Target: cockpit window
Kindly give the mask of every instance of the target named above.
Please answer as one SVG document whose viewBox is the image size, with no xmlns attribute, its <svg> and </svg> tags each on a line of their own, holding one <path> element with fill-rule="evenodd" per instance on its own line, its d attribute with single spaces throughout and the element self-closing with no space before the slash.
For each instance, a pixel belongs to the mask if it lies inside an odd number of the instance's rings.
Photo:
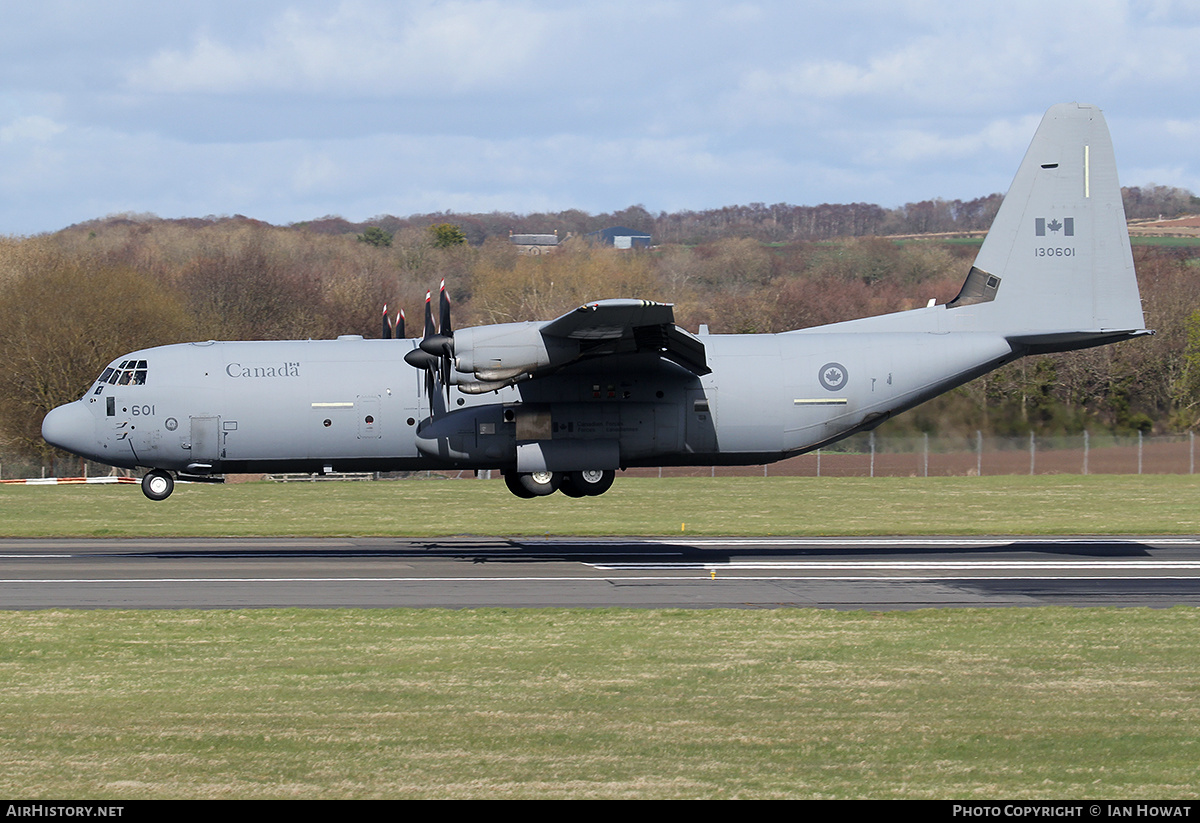
<svg viewBox="0 0 1200 823">
<path fill-rule="evenodd" d="M 147 378 L 148 369 L 146 360 L 126 360 L 114 367 L 109 367 L 104 370 L 97 382 L 102 384 L 106 383 L 112 385 L 145 385 Z"/>
</svg>

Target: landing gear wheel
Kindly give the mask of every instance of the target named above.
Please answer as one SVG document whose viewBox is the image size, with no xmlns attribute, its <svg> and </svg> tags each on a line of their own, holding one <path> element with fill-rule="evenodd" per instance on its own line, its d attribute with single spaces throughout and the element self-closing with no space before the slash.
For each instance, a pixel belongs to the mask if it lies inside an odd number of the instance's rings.
<svg viewBox="0 0 1200 823">
<path fill-rule="evenodd" d="M 558 490 L 562 482 L 562 474 L 555 472 L 535 472 L 531 473 L 519 473 L 511 476 L 515 479 L 509 485 L 510 490 L 514 488 L 514 484 L 524 492 L 514 492 L 521 496 L 537 497 L 549 495 Z M 505 475 L 507 480 L 510 475 Z"/>
<path fill-rule="evenodd" d="M 145 496 L 151 500 L 158 501 L 164 500 L 172 494 L 174 486 L 174 480 L 170 473 L 163 470 L 153 469 L 145 474 L 141 483 L 142 490 Z"/>
<path fill-rule="evenodd" d="M 602 494 L 610 488 L 615 478 L 615 470 L 585 470 L 570 473 L 563 481 L 562 491 L 572 497 L 595 496 Z"/>
<path fill-rule="evenodd" d="M 524 488 L 520 481 L 520 475 L 514 472 L 508 472 L 503 475 L 505 483 L 510 492 L 518 497 L 528 499 L 536 496 Z"/>
<path fill-rule="evenodd" d="M 566 496 L 574 498 L 581 498 L 587 495 L 585 491 L 577 487 L 573 480 L 573 474 L 566 474 L 563 479 L 560 490 Z"/>
</svg>

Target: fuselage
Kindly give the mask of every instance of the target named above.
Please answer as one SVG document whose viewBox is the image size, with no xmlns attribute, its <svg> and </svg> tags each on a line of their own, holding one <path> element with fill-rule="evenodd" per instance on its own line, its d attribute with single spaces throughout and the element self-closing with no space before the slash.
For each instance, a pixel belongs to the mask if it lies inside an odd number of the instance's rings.
<svg viewBox="0 0 1200 823">
<path fill-rule="evenodd" d="M 202 476 L 233 472 L 440 469 L 500 469 L 513 494 L 590 496 L 603 493 L 622 466 L 766 463 L 813 449 L 865 429 L 1019 356 L 1080 349 L 1146 335 L 1111 140 L 1100 110 L 1071 102 L 1048 109 L 958 295 L 947 304 L 771 335 L 692 335 L 676 326 L 671 305 L 627 298 L 589 302 L 545 323 L 517 323 L 452 330 L 448 294 L 439 289 L 437 330 L 428 294 L 423 340 L 375 339 L 192 343 L 136 351 L 117 359 L 79 401 L 53 409 L 43 422 L 43 435 L 50 444 L 111 465 L 149 467 L 142 491 L 159 501 L 172 493 L 172 472 Z"/>
<path fill-rule="evenodd" d="M 858 331 L 854 333 L 747 335 L 702 335 L 712 373 L 700 377 L 653 354 L 632 354 L 569 366 L 553 374 L 482 394 L 426 389 L 424 374 L 402 360 L 417 341 L 345 337 L 334 340 L 187 343 L 141 350 L 117 358 L 80 400 L 52 411 L 43 425 L 48 442 L 90 459 L 125 468 L 141 466 L 193 474 L 277 471 L 379 471 L 432 469 L 513 469 L 531 459 L 554 470 L 647 465 L 755 464 L 786 458 L 861 430 L 990 369 L 1013 354 L 1005 338 L 992 334 Z"/>
</svg>

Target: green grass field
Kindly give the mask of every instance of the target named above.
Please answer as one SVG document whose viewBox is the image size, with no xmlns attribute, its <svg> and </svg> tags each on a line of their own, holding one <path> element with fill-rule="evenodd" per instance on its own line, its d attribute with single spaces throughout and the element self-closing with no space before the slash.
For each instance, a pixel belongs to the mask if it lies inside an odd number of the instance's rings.
<svg viewBox="0 0 1200 823">
<path fill-rule="evenodd" d="M 1194 237 L 1171 237 L 1149 236 L 1134 236 L 1130 238 L 1131 245 L 1138 246 L 1139 245 L 1184 248 L 1189 248 L 1200 246 L 1200 238 Z"/>
<path fill-rule="evenodd" d="M 1200 665 L 1195 654 L 1200 612 L 1047 608 L 869 613 L 815 611 L 444 610 L 0 613 L 0 793 L 11 798 L 771 798 L 1196 798 L 1200 743 Z"/>
<path fill-rule="evenodd" d="M 804 610 L 341 610 L 0 612 L 0 795 L 22 799 L 250 798 L 935 798 L 988 799 L 1197 798 L 1200 739 L 1200 610 L 1016 608 L 875 613 Z M 1200 532 L 1200 479 L 1175 476 L 834 479 L 830 478 L 624 479 L 597 500 L 516 500 L 497 482 L 431 479 L 388 483 L 180 486 L 166 503 L 149 503 L 136 487 L 0 487 L 0 535 L 25 537 L 57 535 L 679 534 L 803 534 L 1136 534 Z"/>
<path fill-rule="evenodd" d="M 199 485 L 178 485 L 174 496 L 158 504 L 146 500 L 135 486 L 0 486 L 0 536 L 21 537 L 53 536 L 441 535 L 460 534 L 537 535 L 660 535 L 685 533 L 698 535 L 1037 534 L 1167 534 L 1200 532 L 1200 476 L 1157 475 L 1091 476 L 1057 475 L 956 478 L 620 478 L 605 496 L 578 500 L 559 495 L 527 501 L 513 497 L 500 481 L 430 479 L 389 482 Z"/>
</svg>

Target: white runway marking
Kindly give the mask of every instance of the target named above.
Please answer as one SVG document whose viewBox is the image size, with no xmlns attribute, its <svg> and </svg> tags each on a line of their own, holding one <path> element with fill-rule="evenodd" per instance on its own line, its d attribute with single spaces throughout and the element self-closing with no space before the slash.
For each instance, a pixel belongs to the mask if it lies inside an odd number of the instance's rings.
<svg viewBox="0 0 1200 823">
<path fill-rule="evenodd" d="M 74 557 L 73 555 L 67 554 L 0 554 L 0 559 L 62 559 Z"/>
<path fill-rule="evenodd" d="M 0 585 L 30 584 L 152 584 L 287 583 L 531 583 L 713 580 L 712 575 L 716 573 L 716 580 L 763 581 L 816 580 L 869 581 L 875 582 L 1022 578 L 1039 579 L 1113 579 L 1121 577 L 1148 579 L 1193 579 L 1200 570 L 1200 561 L 1133 560 L 1031 561 L 1027 560 L 947 561 L 735 561 L 717 563 L 675 562 L 588 563 L 582 564 L 599 572 L 697 572 L 697 576 L 683 575 L 623 575 L 613 578 L 589 576 L 363 577 L 221 577 L 59 578 L 18 578 L 0 579 Z M 771 570 L 797 572 L 792 574 L 762 575 L 728 574 L 732 572 Z M 899 575 L 861 574 L 864 572 L 903 572 Z M 1086 573 L 1085 572 L 1127 572 L 1123 575 Z M 839 571 L 847 574 L 837 575 L 812 573 Z M 1043 574 L 1027 574 L 1030 572 L 1054 572 Z"/>
<path fill-rule="evenodd" d="M 1166 561 L 1131 559 L 1127 560 L 1023 561 L 796 561 L 787 560 L 775 561 L 679 562 L 586 564 L 601 570 L 662 570 L 677 569 L 681 570 L 796 569 L 819 570 L 930 570 L 935 569 L 970 570 L 1117 569 L 1131 570 L 1150 569 L 1200 570 L 1200 561 Z"/>
</svg>

